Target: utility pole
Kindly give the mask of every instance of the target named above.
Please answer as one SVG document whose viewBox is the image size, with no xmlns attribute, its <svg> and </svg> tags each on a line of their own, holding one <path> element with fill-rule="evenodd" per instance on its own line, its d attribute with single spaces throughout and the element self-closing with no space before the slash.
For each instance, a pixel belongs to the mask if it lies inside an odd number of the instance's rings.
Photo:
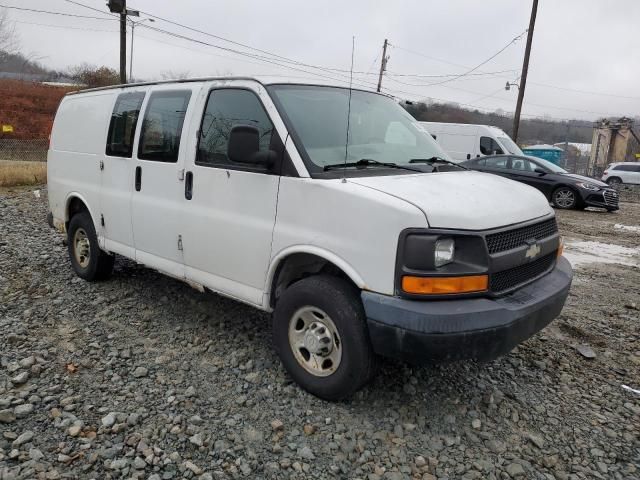
<svg viewBox="0 0 640 480">
<path fill-rule="evenodd" d="M 120 80 L 122 84 L 127 83 L 126 68 L 126 41 L 127 27 L 126 22 L 127 18 L 126 7 L 126 0 L 123 0 L 123 9 L 120 15 Z"/>
<path fill-rule="evenodd" d="M 155 20 L 151 18 L 146 18 L 136 22 L 130 19 L 131 25 L 131 42 L 130 46 L 129 67 L 129 82 L 133 82 L 133 57 L 134 41 L 135 27 L 139 24 L 144 23 L 142 22 L 148 21 L 153 23 Z"/>
<path fill-rule="evenodd" d="M 386 53 L 387 49 L 388 41 L 387 39 L 384 40 L 383 49 L 379 77 L 377 89 L 377 93 L 381 91 L 382 82 L 382 78 L 384 73 L 386 69 L 387 60 L 388 60 Z"/>
<path fill-rule="evenodd" d="M 517 142 L 520 119 L 522 106 L 526 85 L 530 54 L 538 4 L 538 0 L 533 0 L 532 10 L 531 14 L 524 59 L 523 64 L 516 109 L 514 117 L 513 131 L 513 135 L 512 135 L 514 142 Z"/>
<path fill-rule="evenodd" d="M 127 82 L 126 67 L 126 49 L 127 21 L 127 16 L 139 16 L 139 11 L 131 10 L 127 10 L 126 5 L 126 0 L 109 0 L 107 4 L 110 12 L 120 14 L 120 81 L 123 85 Z"/>
</svg>

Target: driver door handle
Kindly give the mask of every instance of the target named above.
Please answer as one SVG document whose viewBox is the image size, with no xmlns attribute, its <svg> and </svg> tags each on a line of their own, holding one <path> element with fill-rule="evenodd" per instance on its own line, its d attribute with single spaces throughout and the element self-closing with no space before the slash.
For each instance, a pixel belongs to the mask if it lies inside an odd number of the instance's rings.
<svg viewBox="0 0 640 480">
<path fill-rule="evenodd" d="M 193 195 L 193 172 L 189 171 L 187 171 L 185 177 L 185 197 L 187 200 L 191 200 Z"/>
<path fill-rule="evenodd" d="M 141 177 L 142 171 L 140 166 L 137 166 L 135 172 L 135 190 L 140 192 L 141 188 Z"/>
</svg>

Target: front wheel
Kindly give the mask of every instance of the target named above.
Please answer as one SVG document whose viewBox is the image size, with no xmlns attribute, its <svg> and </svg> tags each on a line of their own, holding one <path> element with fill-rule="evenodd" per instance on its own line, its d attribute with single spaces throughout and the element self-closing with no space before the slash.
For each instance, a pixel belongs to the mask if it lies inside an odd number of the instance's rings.
<svg viewBox="0 0 640 480">
<path fill-rule="evenodd" d="M 93 222 L 89 213 L 85 210 L 74 215 L 69 223 L 67 234 L 68 249 L 71 262 L 74 270 L 78 276 L 88 281 L 92 281 L 105 279 L 109 277 L 113 269 L 115 257 L 106 253 L 99 248 L 98 240 Z"/>
<path fill-rule="evenodd" d="M 574 209 L 578 204 L 578 200 L 577 195 L 575 191 L 568 187 L 560 187 L 553 192 L 552 199 L 554 206 L 561 209 Z"/>
<path fill-rule="evenodd" d="M 273 316 L 273 337 L 276 350 L 285 368 L 296 382 L 310 393 L 326 400 L 340 400 L 352 394 L 366 384 L 375 374 L 377 360 L 370 343 L 364 310 L 358 290 L 343 279 L 327 275 L 319 275 L 300 280 L 289 287 L 279 298 Z"/>
</svg>

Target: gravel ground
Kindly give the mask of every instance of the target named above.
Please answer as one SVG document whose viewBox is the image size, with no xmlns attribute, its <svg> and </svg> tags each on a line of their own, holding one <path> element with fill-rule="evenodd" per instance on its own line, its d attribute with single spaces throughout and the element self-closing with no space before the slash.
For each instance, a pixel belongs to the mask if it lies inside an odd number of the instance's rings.
<svg viewBox="0 0 640 480">
<path fill-rule="evenodd" d="M 579 269 L 564 313 L 549 327 L 505 357 L 486 364 L 464 363 L 417 368 L 388 360 L 374 382 L 348 402 L 330 404 L 314 398 L 291 383 L 272 350 L 268 315 L 212 294 L 202 294 L 181 283 L 128 261 L 118 260 L 113 278 L 107 282 L 88 284 L 73 275 L 61 237 L 46 225 L 46 191 L 38 198 L 25 190 L 0 193 L 0 479 L 117 478 L 169 479 L 174 478 L 273 478 L 426 479 L 640 479 L 640 396 L 622 388 L 622 383 L 640 389 L 640 270 L 639 266 L 584 263 Z M 623 204 L 620 213 L 558 212 L 562 233 L 571 239 L 615 244 L 639 249 L 640 233 L 613 225 L 640 226 L 640 204 Z"/>
</svg>

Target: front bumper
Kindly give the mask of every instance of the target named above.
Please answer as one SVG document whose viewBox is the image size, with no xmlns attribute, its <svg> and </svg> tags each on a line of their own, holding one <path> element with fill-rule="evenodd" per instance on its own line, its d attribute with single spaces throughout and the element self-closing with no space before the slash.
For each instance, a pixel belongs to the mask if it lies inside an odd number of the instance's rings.
<svg viewBox="0 0 640 480">
<path fill-rule="evenodd" d="M 517 345 L 543 328 L 559 315 L 567 298 L 572 279 L 572 270 L 568 260 L 560 257 L 556 266 L 550 273 L 508 295 L 498 298 L 481 298 L 427 301 L 408 300 L 364 291 L 362 297 L 367 319 L 371 342 L 376 353 L 416 363 L 451 361 L 465 359 L 490 360 L 509 352 Z"/>
<path fill-rule="evenodd" d="M 580 192 L 582 199 L 585 205 L 594 207 L 605 208 L 611 210 L 619 210 L 619 195 L 617 191 L 609 188 L 610 189 L 603 189 L 596 192 L 586 191 L 581 189 Z"/>
</svg>

